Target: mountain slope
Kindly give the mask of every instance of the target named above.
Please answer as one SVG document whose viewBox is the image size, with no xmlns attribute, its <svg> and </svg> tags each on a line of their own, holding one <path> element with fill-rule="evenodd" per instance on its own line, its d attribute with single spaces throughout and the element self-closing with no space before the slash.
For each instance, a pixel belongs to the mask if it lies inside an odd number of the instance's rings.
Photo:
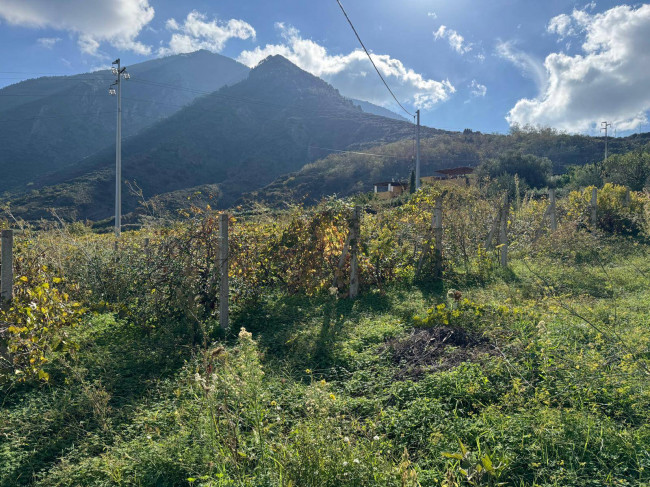
<svg viewBox="0 0 650 487">
<path fill-rule="evenodd" d="M 410 121 L 405 117 L 392 111 L 391 110 L 364 100 L 354 99 L 350 99 L 353 103 L 361 108 L 364 112 L 395 119 L 405 121 Z"/>
<path fill-rule="evenodd" d="M 239 203 L 262 202 L 268 205 L 275 206 L 291 201 L 315 202 L 328 195 L 348 196 L 355 193 L 371 191 L 374 182 L 394 179 L 407 181 L 415 165 L 412 141 L 404 140 L 367 149 L 365 154 L 333 154 L 306 166 L 294 173 L 283 176 L 261 190 L 245 195 Z M 568 165 L 581 165 L 602 160 L 605 144 L 604 138 L 564 134 L 546 129 L 540 131 L 518 132 L 508 135 L 472 133 L 441 133 L 431 138 L 423 138 L 421 142 L 421 176 L 431 176 L 439 169 L 460 166 L 476 166 L 481 162 L 508 151 L 547 157 L 553 162 L 555 173 L 561 173 Z M 609 153 L 624 153 L 650 144 L 650 132 L 623 138 L 609 139 Z"/>
<path fill-rule="evenodd" d="M 108 95 L 107 91 L 114 78 L 109 69 L 75 76 L 46 77 L 29 80 L 0 89 L 0 146 L 4 147 L 0 154 L 0 170 L 3 176 L 0 182 L 0 191 L 23 187 L 38 177 L 66 166 L 92 154 L 115 141 L 116 98 Z M 172 114 L 205 92 L 211 92 L 227 84 L 234 84 L 247 76 L 249 68 L 229 58 L 205 51 L 198 51 L 192 54 L 172 56 L 129 66 L 130 80 L 123 83 L 123 136 L 128 137 Z"/>
<path fill-rule="evenodd" d="M 223 207 L 230 205 L 244 193 L 267 185 L 283 174 L 296 171 L 307 163 L 322 157 L 321 148 L 361 148 L 411 137 L 413 133 L 413 124 L 365 113 L 328 84 L 300 69 L 281 56 L 273 56 L 260 63 L 244 81 L 200 98 L 184 109 L 123 143 L 123 178 L 137 183 L 147 198 L 160 194 L 207 184 L 218 184 L 219 199 L 214 204 Z M 54 207 L 65 214 L 74 211 L 77 218 L 103 219 L 112 215 L 114 153 L 109 148 L 96 155 L 37 182 L 30 194 L 13 200 L 14 209 L 30 218 L 43 216 L 43 208 Z M 124 205 L 125 213 L 137 207 L 137 198 L 126 195 Z M 433 135 L 439 131 L 425 128 L 425 134 Z"/>
</svg>

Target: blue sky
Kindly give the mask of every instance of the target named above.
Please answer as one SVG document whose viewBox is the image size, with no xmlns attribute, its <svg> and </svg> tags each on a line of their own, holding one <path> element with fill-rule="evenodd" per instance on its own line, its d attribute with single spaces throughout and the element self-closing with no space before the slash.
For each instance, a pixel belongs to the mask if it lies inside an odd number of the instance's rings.
<svg viewBox="0 0 650 487">
<path fill-rule="evenodd" d="M 507 132 L 511 123 L 551 126 L 565 131 L 597 134 L 601 120 L 613 121 L 619 135 L 650 130 L 647 117 L 650 106 L 650 5 L 605 1 L 594 2 L 513 0 L 343 0 L 344 6 L 386 78 L 409 112 L 420 108 L 424 125 L 455 130 L 469 128 L 486 132 Z M 0 40 L 3 50 L 0 86 L 43 74 L 73 74 L 103 67 L 119 56 L 128 65 L 163 55 L 206 48 L 252 65 L 268 54 L 283 54 L 305 69 L 327 80 L 346 95 L 371 101 L 400 112 L 374 73 L 335 0 L 218 1 L 98 0 L 0 0 Z"/>
</svg>

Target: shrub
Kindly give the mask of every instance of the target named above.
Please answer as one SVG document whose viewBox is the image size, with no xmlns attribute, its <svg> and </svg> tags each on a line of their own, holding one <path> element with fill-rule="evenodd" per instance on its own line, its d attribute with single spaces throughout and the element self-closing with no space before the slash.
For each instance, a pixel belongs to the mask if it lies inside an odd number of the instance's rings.
<svg viewBox="0 0 650 487">
<path fill-rule="evenodd" d="M 547 186 L 550 177 L 552 173 L 552 164 L 549 159 L 536 156 L 529 154 L 522 154 L 511 152 L 499 157 L 485 162 L 480 165 L 477 170 L 478 177 L 482 179 L 486 177 L 494 179 L 497 179 L 505 175 L 509 176 L 500 182 L 500 189 L 515 189 L 504 186 L 511 181 L 514 186 L 514 176 L 516 175 L 529 186 L 535 188 L 541 188 Z"/>
<path fill-rule="evenodd" d="M 53 353 L 58 350 L 65 351 L 77 345 L 69 339 L 68 330 L 79 324 L 85 311 L 78 302 L 71 300 L 69 294 L 63 290 L 63 279 L 54 275 L 46 266 L 42 266 L 31 276 L 20 276 L 16 282 L 13 302 L 0 311 L 0 337 L 4 336 L 7 351 L 0 362 L 0 379 L 10 380 L 15 377 L 21 380 L 37 378 L 48 381 L 49 375 L 45 368 Z"/>
<path fill-rule="evenodd" d="M 598 192 L 597 205 L 597 226 L 607 232 L 636 236 L 644 232 L 648 224 L 645 213 L 648 202 L 648 197 L 642 193 L 630 192 L 629 202 L 626 201 L 627 188 L 610 183 L 606 183 Z M 574 191 L 569 194 L 568 203 L 568 216 L 583 224 L 587 224 L 590 220 L 591 208 L 590 204 L 593 186 L 585 188 L 582 192 Z"/>
</svg>

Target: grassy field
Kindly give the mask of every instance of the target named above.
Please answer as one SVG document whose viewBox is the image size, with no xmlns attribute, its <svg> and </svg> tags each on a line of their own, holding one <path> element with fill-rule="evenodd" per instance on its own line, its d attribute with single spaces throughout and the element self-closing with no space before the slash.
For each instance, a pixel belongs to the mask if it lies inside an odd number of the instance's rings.
<svg viewBox="0 0 650 487">
<path fill-rule="evenodd" d="M 296 288 L 287 269 L 281 268 L 285 248 L 301 249 L 302 242 L 290 239 L 307 228 L 326 242 L 339 242 L 331 252 L 334 261 L 340 253 L 342 229 L 321 223 L 333 210 L 307 218 L 304 214 L 250 223 L 268 251 L 241 248 L 239 254 L 259 259 L 254 276 L 244 256 L 234 266 L 232 327 L 226 334 L 217 329 L 213 311 L 197 315 L 206 306 L 200 291 L 173 307 L 154 273 L 142 275 L 159 261 L 134 251 L 116 262 L 109 238 L 58 232 L 41 233 L 26 244 L 21 270 L 41 267 L 24 281 L 32 287 L 38 275 L 59 276 L 83 308 L 77 326 L 64 326 L 66 346 L 47 347 L 42 369 L 49 379 L 6 379 L 0 386 L 0 487 L 13 486 L 419 486 L 503 485 L 514 486 L 650 486 L 650 248 L 643 235 L 624 236 L 571 224 L 568 210 L 558 232 L 531 236 L 530 228 L 539 208 L 531 201 L 512 221 L 511 263 L 506 270 L 496 267 L 494 254 L 472 250 L 471 260 L 464 263 L 452 221 L 445 224 L 449 245 L 443 280 L 415 275 L 404 254 L 413 243 L 382 218 L 383 210 L 368 218 L 362 229 L 370 243 L 363 245 L 362 274 L 375 276 L 362 282 L 361 297 L 350 301 L 340 289 L 330 289 L 331 265 L 322 278 L 308 251 L 301 252 L 300 261 L 312 267 L 310 288 Z M 157 230 L 149 235 L 159 240 L 166 282 L 174 284 L 177 261 L 184 288 L 193 289 L 183 256 L 170 243 L 174 230 Z M 201 224 L 183 235 L 213 235 L 203 214 Z M 72 243 L 54 254 L 52 241 L 64 237 Z M 314 258 L 328 261 L 329 249 L 315 245 Z M 125 236 L 132 250 L 143 235 Z M 456 222 L 470 241 L 473 229 Z M 48 268 L 34 263 L 47 254 Z M 406 204 L 390 212 L 409 212 Z M 381 231 L 391 228 L 391 239 Z"/>
</svg>

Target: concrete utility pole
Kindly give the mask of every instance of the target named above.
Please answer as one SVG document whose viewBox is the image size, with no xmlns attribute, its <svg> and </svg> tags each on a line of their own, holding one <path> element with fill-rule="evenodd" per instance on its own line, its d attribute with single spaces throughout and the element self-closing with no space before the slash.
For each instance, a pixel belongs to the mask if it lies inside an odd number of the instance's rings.
<svg viewBox="0 0 650 487">
<path fill-rule="evenodd" d="M 604 129 L 605 133 L 605 156 L 604 161 L 606 164 L 608 157 L 608 127 L 612 127 L 612 124 L 606 121 L 602 121 L 604 122 L 601 122 L 601 133 Z"/>
<path fill-rule="evenodd" d="M 13 285 L 14 281 L 13 268 L 13 230 L 9 229 L 1 231 L 1 264 L 0 287 L 0 298 L 4 301 L 11 301 L 13 294 Z"/>
<path fill-rule="evenodd" d="M 126 71 L 126 67 L 122 68 L 119 58 L 111 64 L 118 66 L 112 68 L 112 73 L 118 77 L 109 89 L 109 95 L 117 95 L 117 119 L 116 142 L 116 179 L 115 202 L 115 236 L 119 237 L 121 233 L 121 205 L 122 201 L 121 192 L 121 130 L 121 78 L 129 79 L 130 75 Z M 117 90 L 112 87 L 117 86 Z"/>
<path fill-rule="evenodd" d="M 421 185 L 420 180 L 420 120 L 420 111 L 419 108 L 416 112 L 417 127 L 416 128 L 416 159 L 415 180 L 415 184 L 416 190 L 419 190 Z"/>
<path fill-rule="evenodd" d="M 227 329 L 229 325 L 229 249 L 229 215 L 225 213 L 220 214 L 219 227 L 220 234 L 219 247 L 220 284 L 220 299 L 219 303 L 220 325 L 221 329 Z"/>
</svg>

